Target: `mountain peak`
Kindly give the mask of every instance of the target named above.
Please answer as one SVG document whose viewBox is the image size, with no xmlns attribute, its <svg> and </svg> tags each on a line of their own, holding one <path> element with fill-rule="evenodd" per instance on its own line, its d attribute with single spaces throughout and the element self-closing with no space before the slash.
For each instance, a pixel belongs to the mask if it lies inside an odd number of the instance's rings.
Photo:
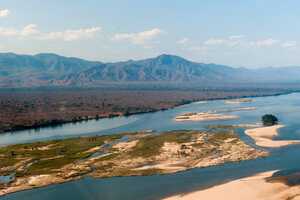
<svg viewBox="0 0 300 200">
<path fill-rule="evenodd" d="M 170 54 L 162 54 L 160 55 L 159 55 L 155 58 L 160 59 L 168 58 L 175 59 L 180 59 L 185 60 L 185 59 L 179 56 Z"/>
<path fill-rule="evenodd" d="M 58 54 L 52 53 L 51 53 L 40 53 L 33 56 L 42 57 L 64 57 L 59 55 Z"/>
<path fill-rule="evenodd" d="M 160 55 L 153 59 L 155 59 L 160 64 L 166 65 L 178 63 L 185 63 L 189 62 L 189 61 L 181 57 L 175 55 L 167 54 L 162 54 Z"/>
</svg>

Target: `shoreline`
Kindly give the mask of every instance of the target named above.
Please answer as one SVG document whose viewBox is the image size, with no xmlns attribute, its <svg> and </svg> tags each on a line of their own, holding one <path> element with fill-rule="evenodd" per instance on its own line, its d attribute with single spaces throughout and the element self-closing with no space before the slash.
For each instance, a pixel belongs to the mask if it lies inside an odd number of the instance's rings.
<svg viewBox="0 0 300 200">
<path fill-rule="evenodd" d="M 247 129 L 245 132 L 245 134 L 252 138 L 257 146 L 269 148 L 275 148 L 282 147 L 294 144 L 300 144 L 300 140 L 273 140 L 274 137 L 278 135 L 278 130 L 281 128 L 286 127 L 283 125 L 273 125 L 275 126 L 262 127 L 251 129 Z"/>
<path fill-rule="evenodd" d="M 259 173 L 254 175 L 242 178 L 208 188 L 209 189 L 200 190 L 185 194 L 180 194 L 165 198 L 162 200 L 193 200 L 204 199 L 217 200 L 227 198 L 225 199 L 238 200 L 242 199 L 247 200 L 284 200 L 289 199 L 297 194 L 297 189 L 299 192 L 299 188 L 290 186 L 284 182 L 284 180 L 276 179 L 273 175 L 278 171 L 269 171 L 267 172 Z M 279 178 L 285 178 L 285 175 Z"/>
<path fill-rule="evenodd" d="M 65 120 L 60 120 L 62 119 L 56 120 L 54 119 L 49 121 L 44 124 L 28 126 L 25 126 L 12 128 L 8 130 L 0 130 L 0 135 L 5 133 L 18 134 L 18 132 L 29 130 L 39 130 L 37 129 L 56 127 L 62 126 L 68 124 L 86 122 L 92 120 L 97 120 L 114 118 L 119 117 L 128 117 L 130 116 L 143 114 L 152 113 L 168 110 L 176 108 L 181 106 L 186 105 L 197 102 L 206 101 L 225 100 L 229 100 L 245 98 L 249 98 L 268 97 L 286 95 L 294 93 L 298 93 L 300 91 L 294 91 L 290 92 L 281 92 L 273 94 L 251 95 L 246 95 L 238 97 L 214 98 L 199 100 L 192 101 L 194 100 L 192 100 L 186 103 L 179 104 L 168 108 L 155 109 L 148 111 L 135 112 L 127 114 L 123 113 L 117 113 L 119 114 L 113 113 L 107 114 L 107 116 L 99 116 L 101 117 L 94 116 L 92 117 L 79 119 L 75 121 Z M 54 122 L 53 124 L 51 123 Z"/>
</svg>

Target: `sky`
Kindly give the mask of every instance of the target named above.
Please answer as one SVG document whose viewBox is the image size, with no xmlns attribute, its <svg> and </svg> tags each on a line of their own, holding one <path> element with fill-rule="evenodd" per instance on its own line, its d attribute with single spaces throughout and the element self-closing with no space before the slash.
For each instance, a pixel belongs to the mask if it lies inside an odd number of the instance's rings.
<svg viewBox="0 0 300 200">
<path fill-rule="evenodd" d="M 111 62 L 132 59 L 140 59 L 152 57 L 162 54 L 174 54 L 195 61 L 205 63 L 215 63 L 239 67 L 255 68 L 273 66 L 300 66 L 300 14 L 299 10 L 300 1 L 293 0 L 179 0 L 47 0 L 0 0 L 0 52 L 12 52 L 22 54 L 55 53 L 57 54 L 107 62 Z"/>
</svg>

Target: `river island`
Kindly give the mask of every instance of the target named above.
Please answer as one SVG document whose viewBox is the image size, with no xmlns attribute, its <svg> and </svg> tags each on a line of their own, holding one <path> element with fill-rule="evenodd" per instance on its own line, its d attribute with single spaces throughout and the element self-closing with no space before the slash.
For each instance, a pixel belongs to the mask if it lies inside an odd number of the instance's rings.
<svg viewBox="0 0 300 200">
<path fill-rule="evenodd" d="M 76 138 L 32 143 L 28 144 L 18 144 L 0 148 L 0 195 L 3 195 L 15 192 L 74 180 L 87 176 L 99 178 L 119 176 L 131 176 L 161 174 L 173 173 L 199 167 L 206 167 L 231 162 L 253 159 L 269 155 L 266 151 L 256 149 L 248 145 L 241 140 L 232 128 L 214 128 L 206 131 L 186 130 L 171 131 L 160 133 L 139 132 Z"/>
<path fill-rule="evenodd" d="M 195 113 L 191 112 L 193 113 L 187 113 L 177 116 L 175 119 L 176 122 L 191 121 L 207 121 L 224 120 L 228 120 L 237 119 L 238 117 L 239 116 L 231 115 L 227 115 L 218 113 L 204 112 Z"/>
</svg>

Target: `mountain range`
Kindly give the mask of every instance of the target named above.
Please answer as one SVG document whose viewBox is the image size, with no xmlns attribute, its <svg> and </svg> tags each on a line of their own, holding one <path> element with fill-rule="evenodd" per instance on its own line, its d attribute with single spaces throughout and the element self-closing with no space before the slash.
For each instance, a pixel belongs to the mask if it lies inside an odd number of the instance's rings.
<svg viewBox="0 0 300 200">
<path fill-rule="evenodd" d="M 238 68 L 222 65 L 193 62 L 178 56 L 165 54 L 152 58 L 140 60 L 132 60 L 121 62 L 107 63 L 95 61 L 90 61 L 72 57 L 66 57 L 53 54 L 21 55 L 10 53 L 0 53 L 0 87 L 4 88 L 13 87 L 33 87 L 46 86 L 81 87 L 95 87 L 111 83 L 125 84 L 130 83 L 144 84 L 151 83 L 198 84 L 209 85 L 229 83 L 245 83 L 249 84 L 254 83 L 289 83 L 300 82 L 300 67 L 270 67 L 253 69 L 243 68 Z"/>
</svg>

